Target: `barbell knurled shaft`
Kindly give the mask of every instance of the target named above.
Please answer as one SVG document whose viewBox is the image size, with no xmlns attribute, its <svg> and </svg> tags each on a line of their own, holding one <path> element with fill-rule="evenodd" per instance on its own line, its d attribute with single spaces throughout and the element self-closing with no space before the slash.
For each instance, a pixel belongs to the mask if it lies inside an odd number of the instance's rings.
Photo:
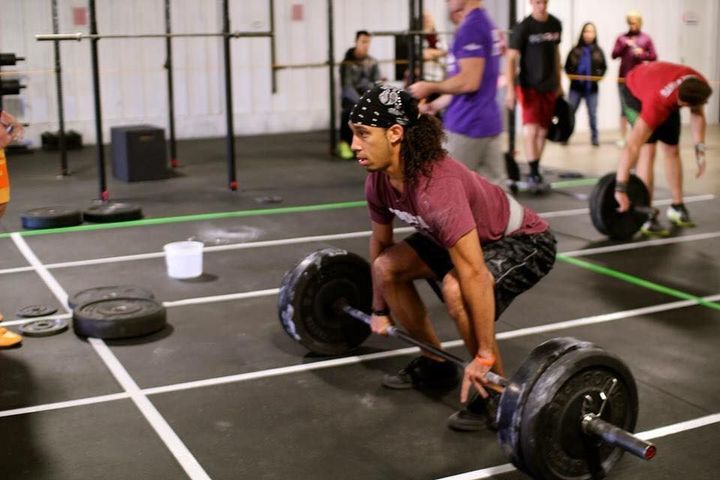
<svg viewBox="0 0 720 480">
<path fill-rule="evenodd" d="M 460 358 L 443 350 L 419 340 L 415 339 L 405 332 L 394 327 L 390 327 L 387 331 L 390 336 L 397 338 L 405 342 L 416 346 L 455 364 L 462 369 L 466 368 L 466 363 Z M 371 323 L 371 319 L 369 315 L 346 304 L 341 306 L 341 310 L 353 318 L 363 322 L 369 326 Z M 491 383 L 502 386 L 507 386 L 509 382 L 503 377 L 493 372 L 487 372 L 485 376 L 487 380 Z"/>
</svg>

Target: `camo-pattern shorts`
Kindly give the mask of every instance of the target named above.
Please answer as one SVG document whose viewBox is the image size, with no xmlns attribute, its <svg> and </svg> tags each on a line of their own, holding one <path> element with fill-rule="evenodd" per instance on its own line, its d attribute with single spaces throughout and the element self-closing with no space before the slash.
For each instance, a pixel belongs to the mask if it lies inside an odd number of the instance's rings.
<svg viewBox="0 0 720 480">
<path fill-rule="evenodd" d="M 517 296 L 532 287 L 554 267 L 556 253 L 556 241 L 551 232 L 548 230 L 541 233 L 512 235 L 482 246 L 486 265 L 495 279 L 495 316 L 496 320 Z M 404 239 L 434 273 L 437 280 L 441 280 L 454 268 L 448 251 L 425 235 L 419 233 L 415 233 Z"/>
</svg>

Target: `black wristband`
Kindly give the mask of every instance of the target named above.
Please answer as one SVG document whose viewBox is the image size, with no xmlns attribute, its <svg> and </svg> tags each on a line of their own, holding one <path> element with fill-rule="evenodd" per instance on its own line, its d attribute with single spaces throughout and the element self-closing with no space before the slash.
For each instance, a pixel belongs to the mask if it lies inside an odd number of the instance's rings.
<svg viewBox="0 0 720 480">
<path fill-rule="evenodd" d="M 619 192 L 626 193 L 627 191 L 628 184 L 629 183 L 625 182 L 616 181 L 614 191 Z"/>
<path fill-rule="evenodd" d="M 377 316 L 388 316 L 390 313 L 390 309 L 388 308 L 384 308 L 382 309 L 377 309 L 372 311 L 372 315 Z"/>
</svg>

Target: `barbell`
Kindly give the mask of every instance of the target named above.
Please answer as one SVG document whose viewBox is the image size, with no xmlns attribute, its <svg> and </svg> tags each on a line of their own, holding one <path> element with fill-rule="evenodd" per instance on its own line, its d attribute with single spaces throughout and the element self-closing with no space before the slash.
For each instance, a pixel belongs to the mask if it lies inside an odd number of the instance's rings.
<svg viewBox="0 0 720 480">
<path fill-rule="evenodd" d="M 629 210 L 624 212 L 617 212 L 618 204 L 614 197 L 615 191 L 615 173 L 608 173 L 599 180 L 591 193 L 589 201 L 590 216 L 593 224 L 598 231 L 615 240 L 627 240 L 635 234 L 654 212 L 650 204 L 650 196 L 647 188 L 642 180 L 632 173 L 628 180 L 627 193 L 631 206 Z"/>
<path fill-rule="evenodd" d="M 656 446 L 633 435 L 638 413 L 638 399 L 636 383 L 627 365 L 618 357 L 591 343 L 568 337 L 550 339 L 536 347 L 509 380 L 490 371 L 486 376 L 489 382 L 503 387 L 497 412 L 498 438 L 502 450 L 518 469 L 537 479 L 584 480 L 604 477 L 626 451 L 646 460 L 655 457 Z M 312 352 L 324 355 L 342 355 L 358 347 L 371 333 L 369 312 L 372 301 L 371 267 L 362 257 L 342 249 L 328 248 L 310 253 L 284 275 L 279 292 L 278 307 L 279 318 L 285 332 Z M 433 353 L 465 369 L 466 364 L 462 359 L 443 350 L 415 339 L 396 327 L 389 327 L 389 335 Z"/>
</svg>

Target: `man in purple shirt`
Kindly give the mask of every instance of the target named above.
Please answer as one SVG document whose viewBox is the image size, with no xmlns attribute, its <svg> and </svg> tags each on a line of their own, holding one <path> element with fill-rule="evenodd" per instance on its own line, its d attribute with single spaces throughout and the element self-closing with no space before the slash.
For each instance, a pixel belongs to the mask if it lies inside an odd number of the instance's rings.
<svg viewBox="0 0 720 480">
<path fill-rule="evenodd" d="M 447 149 L 453 157 L 497 183 L 502 177 L 502 155 L 499 135 L 502 131 L 502 122 L 500 108 L 496 99 L 501 49 L 500 34 L 484 8 L 482 0 L 448 0 L 449 14 L 462 18 L 448 54 L 448 79 L 438 82 L 418 82 L 407 88 L 415 98 L 422 99 L 434 94 L 442 94 L 436 99 L 419 107 L 422 113 L 433 114 L 446 109 L 443 119 L 447 135 Z"/>
<path fill-rule="evenodd" d="M 349 116 L 353 135 L 352 149 L 360 165 L 368 171 L 365 187 L 372 227 L 369 249 L 373 280 L 373 292 L 371 324 L 373 332 L 383 334 L 392 322 L 397 322 L 413 337 L 440 348 L 440 343 L 413 282 L 417 279 L 432 279 L 440 282 L 444 301 L 473 360 L 465 367 L 460 401 L 468 401 L 470 385 L 475 386 L 479 395 L 469 401 L 466 408 L 453 414 L 447 421 L 452 429 L 472 431 L 494 426 L 498 386 L 488 386 L 485 374 L 490 370 L 503 375 L 502 361 L 495 336 L 494 322 L 516 296 L 530 288 L 552 268 L 555 260 L 555 240 L 546 222 L 534 212 L 522 206 L 499 187 L 450 157 L 442 147 L 443 129 L 435 116 L 419 113 L 417 102 L 406 92 L 387 85 L 380 85 L 363 95 Z M 454 388 L 458 382 L 456 366 L 422 350 L 421 355 L 397 373 L 383 377 L 383 385 L 392 389 L 425 388 Z M 418 231 L 397 243 L 393 237 L 393 221 L 395 217 L 414 226 Z"/>
<path fill-rule="evenodd" d="M 612 59 L 620 58 L 619 76 L 620 80 L 618 87 L 621 106 L 620 111 L 620 127 L 621 139 L 618 143 L 619 146 L 624 146 L 627 132 L 627 120 L 625 116 L 622 99 L 627 95 L 624 80 L 628 73 L 636 66 L 644 62 L 657 60 L 657 56 L 655 48 L 651 38 L 640 30 L 642 25 L 642 18 L 641 13 L 635 10 L 631 10 L 626 15 L 626 19 L 629 29 L 626 33 L 619 35 L 615 43 L 612 53 Z"/>
</svg>

